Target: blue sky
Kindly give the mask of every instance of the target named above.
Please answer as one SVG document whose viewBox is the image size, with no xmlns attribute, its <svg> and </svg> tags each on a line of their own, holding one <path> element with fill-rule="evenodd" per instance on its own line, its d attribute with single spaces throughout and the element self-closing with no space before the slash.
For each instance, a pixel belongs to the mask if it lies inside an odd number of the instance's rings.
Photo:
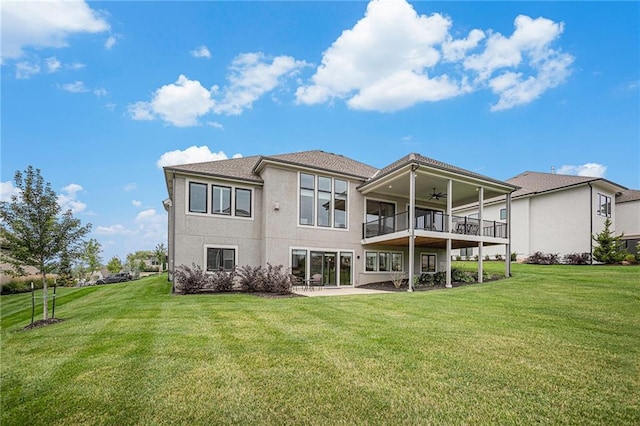
<svg viewBox="0 0 640 426">
<path fill-rule="evenodd" d="M 347 156 L 380 168 L 412 151 L 499 179 L 507 179 L 527 170 L 601 176 L 630 188 L 640 188 L 640 4 L 636 2 L 406 2 L 402 1 L 346 2 L 13 2 L 2 0 L 1 176 L 3 200 L 13 193 L 13 173 L 30 165 L 37 166 L 59 195 L 61 204 L 94 228 L 91 235 L 103 245 L 103 261 L 138 250 L 149 249 L 166 240 L 166 216 L 161 203 L 167 196 L 161 165 L 319 149 Z"/>
</svg>

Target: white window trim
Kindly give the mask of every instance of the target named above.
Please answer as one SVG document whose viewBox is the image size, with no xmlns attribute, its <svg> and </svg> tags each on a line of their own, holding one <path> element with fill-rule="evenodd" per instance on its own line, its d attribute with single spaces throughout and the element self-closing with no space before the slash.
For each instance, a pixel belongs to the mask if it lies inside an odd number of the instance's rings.
<svg viewBox="0 0 640 426">
<path fill-rule="evenodd" d="M 255 220 L 255 204 L 256 188 L 250 186 L 240 185 L 233 182 L 229 182 L 186 179 L 185 194 L 185 214 L 191 216 L 195 216 L 213 218 L 217 218 L 227 220 L 247 220 L 251 221 Z M 190 183 L 195 183 L 207 185 L 207 212 L 205 213 L 193 212 L 189 211 L 190 187 Z M 232 214 L 228 215 L 212 212 L 213 208 L 213 186 L 221 186 L 231 188 L 231 200 Z M 243 189 L 251 191 L 251 216 L 247 217 L 239 216 L 235 216 L 235 209 L 236 189 Z"/>
<path fill-rule="evenodd" d="M 389 274 L 395 272 L 405 272 L 405 257 L 404 252 L 400 251 L 386 250 L 365 250 L 363 258 L 364 263 L 363 266 L 363 273 L 368 274 Z M 381 253 L 396 254 L 400 254 L 402 257 L 402 263 L 401 261 L 402 269 L 399 271 L 379 271 L 379 254 Z M 367 271 L 367 267 L 366 263 L 367 257 L 367 253 L 376 253 L 376 271 Z M 390 257 L 391 261 L 392 261 L 392 256 Z"/>
<path fill-rule="evenodd" d="M 296 222 L 298 228 L 307 229 L 315 229 L 333 231 L 348 232 L 350 227 L 349 214 L 349 210 L 351 206 L 351 182 L 347 179 L 310 171 L 301 171 L 297 173 L 297 184 L 296 182 L 297 194 L 296 198 L 297 204 L 297 213 Z M 314 207 L 313 211 L 314 217 L 314 224 L 310 225 L 300 224 L 300 216 L 301 186 L 300 187 L 301 174 L 305 174 L 314 176 Z M 318 223 L 317 210 L 318 194 L 319 190 L 318 185 L 318 177 L 330 178 L 332 183 L 331 200 L 332 207 L 331 208 L 330 215 L 332 226 L 319 226 Z M 335 179 L 345 181 L 347 184 L 347 200 L 346 223 L 346 228 L 339 228 L 335 227 Z"/>
<path fill-rule="evenodd" d="M 214 273 L 214 271 L 207 271 L 207 251 L 209 248 L 226 249 L 233 249 L 235 252 L 235 263 L 234 268 L 241 264 L 239 260 L 239 250 L 237 245 L 210 244 L 204 244 L 203 255 L 203 268 L 204 272 L 210 274 Z"/>
</svg>

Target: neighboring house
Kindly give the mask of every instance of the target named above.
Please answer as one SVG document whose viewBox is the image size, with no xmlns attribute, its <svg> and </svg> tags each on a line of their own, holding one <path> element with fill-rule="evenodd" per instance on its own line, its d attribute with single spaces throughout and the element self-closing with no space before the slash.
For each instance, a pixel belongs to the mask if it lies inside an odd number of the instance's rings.
<svg viewBox="0 0 640 426">
<path fill-rule="evenodd" d="M 591 236 L 603 231 L 605 219 L 610 218 L 612 222 L 611 230 L 617 235 L 624 232 L 628 247 L 640 238 L 640 191 L 634 191 L 602 178 L 564 175 L 528 171 L 506 181 L 521 188 L 512 194 L 511 206 L 511 238 L 512 252 L 517 254 L 518 259 L 523 259 L 535 252 L 554 253 L 562 256 L 573 253 L 592 253 L 595 244 Z M 485 218 L 498 220 L 507 217 L 505 197 L 499 197 L 487 201 L 483 209 Z M 455 210 L 459 214 L 474 215 L 478 210 L 477 203 Z M 478 251 L 471 248 L 459 251 L 461 256 L 466 257 L 478 255 Z M 503 254 L 487 247 L 483 255 Z"/>
<path fill-rule="evenodd" d="M 450 270 L 452 249 L 496 245 L 509 254 L 509 228 L 506 221 L 488 221 L 450 214 L 457 207 L 501 196 L 509 198 L 516 186 L 415 154 L 408 155 L 380 170 L 346 157 L 321 151 L 308 151 L 281 155 L 250 157 L 166 167 L 164 171 L 169 198 L 163 203 L 169 214 L 168 229 L 169 272 L 171 279 L 175 266 L 197 264 L 208 271 L 229 270 L 238 265 L 282 265 L 291 269 L 293 274 L 305 281 L 320 275 L 322 285 L 351 286 L 389 280 L 391 275 L 402 274 L 407 277 Z M 450 286 L 450 272 L 446 279 Z"/>
</svg>

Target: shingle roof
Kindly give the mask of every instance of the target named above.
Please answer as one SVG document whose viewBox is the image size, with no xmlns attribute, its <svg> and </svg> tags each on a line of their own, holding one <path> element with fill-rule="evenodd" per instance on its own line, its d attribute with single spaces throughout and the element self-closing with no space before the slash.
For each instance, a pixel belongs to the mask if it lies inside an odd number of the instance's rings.
<svg viewBox="0 0 640 426">
<path fill-rule="evenodd" d="M 441 170 L 452 172 L 487 181 L 505 185 L 505 182 L 458 167 L 415 153 L 411 153 L 383 168 L 370 180 L 372 182 L 381 178 L 412 163 L 416 163 Z"/>
<path fill-rule="evenodd" d="M 621 194 L 616 197 L 616 203 L 622 203 L 634 201 L 640 201 L 640 190 L 624 190 Z"/>
<path fill-rule="evenodd" d="M 227 178 L 259 183 L 263 183 L 260 176 L 253 172 L 254 167 L 261 158 L 260 156 L 244 157 L 231 159 L 179 165 L 165 167 L 165 170 L 192 173 L 209 176 Z"/>
<path fill-rule="evenodd" d="M 262 157 L 260 161 L 256 164 L 255 170 L 259 168 L 263 161 L 269 161 L 292 165 L 305 167 L 357 177 L 365 180 L 371 177 L 377 172 L 376 168 L 341 155 L 334 154 L 319 150 L 308 151 Z"/>
<path fill-rule="evenodd" d="M 517 197 L 544 192 L 560 189 L 596 181 L 604 181 L 621 188 L 624 188 L 612 182 L 607 181 L 603 178 L 546 173 L 527 171 L 517 176 L 505 181 L 521 188 L 517 191 L 511 196 Z"/>
</svg>

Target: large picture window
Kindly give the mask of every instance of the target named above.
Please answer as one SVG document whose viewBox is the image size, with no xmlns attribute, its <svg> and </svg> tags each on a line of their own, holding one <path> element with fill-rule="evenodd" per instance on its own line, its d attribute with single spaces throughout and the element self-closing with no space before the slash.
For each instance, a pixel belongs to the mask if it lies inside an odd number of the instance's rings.
<svg viewBox="0 0 640 426">
<path fill-rule="evenodd" d="M 233 248 L 227 248 L 207 247 L 206 252 L 206 259 L 207 271 L 217 271 L 221 270 L 228 271 L 232 270 L 236 264 L 236 250 Z"/>
<path fill-rule="evenodd" d="M 313 281 L 313 285 L 324 285 L 328 286 L 339 285 L 353 285 L 352 270 L 352 263 L 353 253 L 342 251 L 322 251 L 302 248 L 291 250 L 291 270 L 293 275 L 297 277 L 301 281 Z"/>
<path fill-rule="evenodd" d="M 197 213 L 207 213 L 207 184 L 198 183 L 194 182 L 189 182 L 189 211 Z"/>
<path fill-rule="evenodd" d="M 299 224 L 311 226 L 340 228 L 345 230 L 348 226 L 348 182 L 343 180 L 322 176 L 318 176 L 300 172 L 299 187 L 300 191 L 299 196 Z"/>
<path fill-rule="evenodd" d="M 611 217 L 611 197 L 602 194 L 598 194 L 598 215 L 606 217 Z"/>
</svg>

